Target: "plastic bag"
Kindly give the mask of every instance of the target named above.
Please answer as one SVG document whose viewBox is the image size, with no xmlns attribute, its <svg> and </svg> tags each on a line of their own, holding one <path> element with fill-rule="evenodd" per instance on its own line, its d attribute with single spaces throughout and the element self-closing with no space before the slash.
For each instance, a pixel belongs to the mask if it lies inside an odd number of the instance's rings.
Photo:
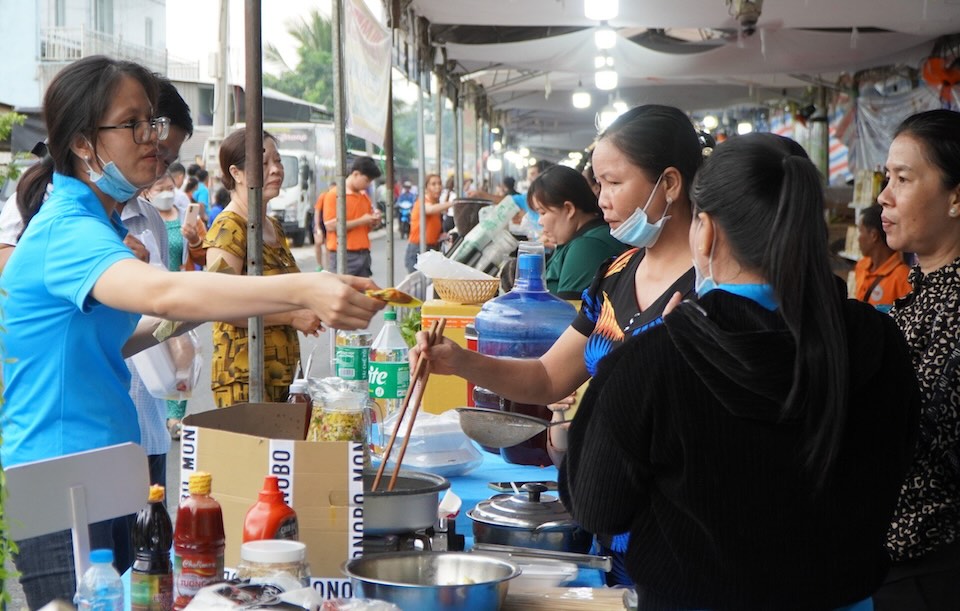
<svg viewBox="0 0 960 611">
<path fill-rule="evenodd" d="M 151 395 L 157 398 L 173 400 L 182 400 L 190 398 L 193 390 L 199 383 L 203 359 L 199 337 L 194 329 L 179 336 L 170 338 L 159 344 L 136 354 L 131 357 L 146 388 Z"/>
</svg>

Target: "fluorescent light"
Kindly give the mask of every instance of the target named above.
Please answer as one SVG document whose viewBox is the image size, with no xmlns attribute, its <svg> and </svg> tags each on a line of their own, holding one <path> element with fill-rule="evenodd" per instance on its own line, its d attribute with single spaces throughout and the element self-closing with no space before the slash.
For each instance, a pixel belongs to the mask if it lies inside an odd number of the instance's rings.
<svg viewBox="0 0 960 611">
<path fill-rule="evenodd" d="M 703 118 L 702 123 L 703 127 L 708 130 L 712 130 L 716 129 L 719 125 L 719 121 L 717 117 L 713 115 L 707 115 Z"/>
<path fill-rule="evenodd" d="M 754 128 L 752 123 L 747 121 L 743 121 L 738 123 L 737 128 L 737 134 L 742 135 L 748 134 L 752 132 Z"/>
<path fill-rule="evenodd" d="M 502 169 L 502 161 L 500 158 L 491 156 L 487 159 L 486 163 L 486 167 L 488 171 L 493 172 L 500 172 Z"/>
<path fill-rule="evenodd" d="M 598 21 L 607 21 L 617 18 L 619 11 L 618 0 L 584 0 L 584 13 L 587 19 Z"/>
<path fill-rule="evenodd" d="M 613 105 L 614 109 L 620 114 L 626 112 L 629 108 L 627 104 L 623 99 L 618 97 L 618 98 L 614 100 Z"/>
<path fill-rule="evenodd" d="M 616 31 L 604 23 L 594 31 L 594 39 L 595 45 L 598 50 L 608 50 L 615 47 L 617 39 Z"/>
<path fill-rule="evenodd" d="M 604 69 L 596 71 L 595 75 L 595 86 L 602 91 L 609 91 L 617 88 L 618 84 L 618 75 L 616 71 L 612 69 Z"/>
</svg>

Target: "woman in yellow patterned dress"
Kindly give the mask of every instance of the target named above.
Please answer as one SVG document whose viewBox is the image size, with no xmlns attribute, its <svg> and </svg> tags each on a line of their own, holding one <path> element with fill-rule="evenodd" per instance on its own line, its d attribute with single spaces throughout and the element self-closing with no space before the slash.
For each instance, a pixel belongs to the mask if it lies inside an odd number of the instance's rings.
<svg viewBox="0 0 960 611">
<path fill-rule="evenodd" d="M 248 210 L 247 199 L 248 187 L 245 166 L 245 129 L 233 133 L 222 141 L 219 155 L 223 185 L 230 192 L 231 201 L 217 217 L 207 234 L 205 241 L 208 270 L 240 274 L 247 274 L 246 259 Z M 320 319 L 307 309 L 288 313 L 265 316 L 264 321 L 264 397 L 266 401 L 285 402 L 300 354 L 298 331 L 315 336 L 320 328 Z M 249 400 L 249 373 L 247 320 L 216 321 L 213 326 L 213 357 L 211 367 L 211 386 L 216 407 L 224 407 Z M 284 172 L 275 138 L 264 131 L 263 204 L 262 224 L 264 237 L 263 260 L 263 275 L 300 273 L 288 244 L 280 223 L 266 214 L 267 203 L 279 194 Z"/>
</svg>

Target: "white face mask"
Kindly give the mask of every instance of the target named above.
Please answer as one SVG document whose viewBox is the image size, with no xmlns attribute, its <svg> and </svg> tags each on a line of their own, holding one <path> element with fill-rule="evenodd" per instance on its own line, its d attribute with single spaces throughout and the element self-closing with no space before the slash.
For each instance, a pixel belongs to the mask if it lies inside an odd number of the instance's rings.
<svg viewBox="0 0 960 611">
<path fill-rule="evenodd" d="M 174 201 L 174 191 L 171 190 L 167 190 L 156 193 L 151 196 L 150 202 L 157 210 L 164 211 L 168 211 L 173 207 Z"/>
<path fill-rule="evenodd" d="M 649 206 L 663 178 L 663 174 L 660 174 L 646 202 L 642 208 L 638 208 L 615 229 L 610 230 L 611 236 L 622 243 L 641 248 L 652 247 L 658 239 L 664 224 L 671 217 L 666 214 L 673 200 L 667 197 L 667 205 L 660 220 L 655 223 L 650 223 L 645 211 Z"/>
</svg>

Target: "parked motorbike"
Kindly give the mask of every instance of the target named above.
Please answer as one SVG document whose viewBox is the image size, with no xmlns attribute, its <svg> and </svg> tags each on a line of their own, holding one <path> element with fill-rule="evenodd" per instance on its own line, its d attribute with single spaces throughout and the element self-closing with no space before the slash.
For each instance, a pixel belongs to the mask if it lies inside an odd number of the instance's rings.
<svg viewBox="0 0 960 611">
<path fill-rule="evenodd" d="M 397 217 L 399 222 L 400 234 L 401 239 L 405 239 L 409 237 L 411 216 L 414 203 L 410 201 L 400 201 L 396 204 L 397 210 Z"/>
</svg>

